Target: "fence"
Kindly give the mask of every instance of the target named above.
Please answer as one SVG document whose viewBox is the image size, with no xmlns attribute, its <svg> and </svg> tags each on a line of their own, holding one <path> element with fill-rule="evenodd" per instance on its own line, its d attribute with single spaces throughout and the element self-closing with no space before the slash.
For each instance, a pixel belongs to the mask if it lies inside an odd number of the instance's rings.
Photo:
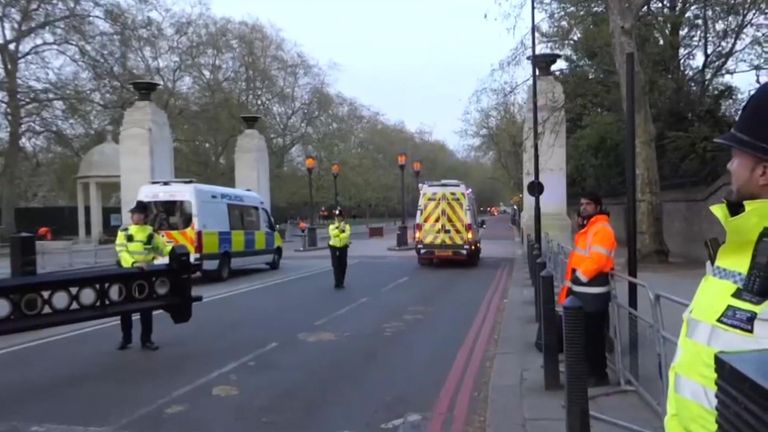
<svg viewBox="0 0 768 432">
<path fill-rule="evenodd" d="M 657 290 L 641 280 L 614 271 L 611 276 L 612 296 L 610 316 L 612 343 L 607 343 L 608 350 L 613 352 L 609 364 L 616 374 L 619 381 L 619 388 L 612 392 L 602 393 L 600 397 L 623 391 L 636 391 L 661 419 L 664 416 L 668 383 L 668 372 L 676 347 L 679 328 L 668 328 L 664 316 L 681 316 L 690 302 Z M 546 262 L 546 267 L 554 273 L 556 297 L 563 283 L 570 248 L 553 241 L 545 235 L 540 254 Z M 622 298 L 627 299 L 629 283 L 635 284 L 640 299 L 637 310 L 630 308 Z M 590 413 L 595 417 L 629 430 L 642 431 L 643 429 L 610 418 L 596 413 Z"/>
</svg>

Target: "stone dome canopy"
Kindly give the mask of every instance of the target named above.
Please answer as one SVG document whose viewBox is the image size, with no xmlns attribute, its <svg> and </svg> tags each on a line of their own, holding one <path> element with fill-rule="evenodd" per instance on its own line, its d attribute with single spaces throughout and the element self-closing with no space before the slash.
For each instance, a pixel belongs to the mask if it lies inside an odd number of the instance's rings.
<svg viewBox="0 0 768 432">
<path fill-rule="evenodd" d="M 94 177 L 120 177 L 119 146 L 109 138 L 107 141 L 94 147 L 85 154 L 80 163 L 77 177 L 78 179 Z"/>
</svg>

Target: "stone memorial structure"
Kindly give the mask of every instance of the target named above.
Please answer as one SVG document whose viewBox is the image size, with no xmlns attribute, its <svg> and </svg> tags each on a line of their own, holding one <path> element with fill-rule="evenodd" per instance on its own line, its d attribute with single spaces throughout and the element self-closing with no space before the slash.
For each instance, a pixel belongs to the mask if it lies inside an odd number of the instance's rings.
<svg viewBox="0 0 768 432">
<path fill-rule="evenodd" d="M 137 101 L 125 112 L 119 140 L 120 180 L 121 210 L 124 219 L 136 200 L 138 191 L 141 186 L 155 180 L 174 179 L 174 149 L 167 114 L 151 101 L 151 94 L 161 85 L 153 81 L 140 80 L 129 83 L 138 94 Z"/>
<path fill-rule="evenodd" d="M 81 243 L 86 242 L 85 209 L 85 191 L 86 185 L 88 190 L 88 200 L 90 208 L 90 241 L 97 244 L 103 233 L 102 204 L 102 185 L 109 183 L 120 183 L 120 165 L 119 161 L 120 153 L 119 147 L 112 139 L 112 131 L 108 128 L 106 141 L 88 151 L 80 162 L 78 173 L 76 177 L 78 226 L 78 238 Z"/>
<path fill-rule="evenodd" d="M 571 243 L 571 222 L 567 214 L 566 147 L 566 122 L 564 106 L 565 99 L 562 86 L 552 75 L 551 68 L 561 56 L 557 54 L 536 54 L 534 60 L 537 70 L 537 89 L 539 132 L 539 168 L 540 180 L 544 186 L 544 192 L 540 199 L 542 222 L 542 234 L 546 233 L 555 240 L 567 245 Z M 527 107 L 523 133 L 524 137 L 523 162 L 523 185 L 527 185 L 534 178 L 533 167 L 533 141 L 532 94 L 531 85 L 528 92 Z M 521 221 L 524 233 L 534 235 L 534 198 L 525 192 L 524 197 L 524 208 Z"/>
<path fill-rule="evenodd" d="M 265 206 L 271 213 L 270 182 L 270 166 L 268 150 L 265 139 L 256 129 L 256 124 L 261 117 L 258 115 L 246 114 L 240 116 L 247 127 L 237 139 L 235 150 L 235 188 L 249 189 L 257 193 L 262 197 Z"/>
</svg>

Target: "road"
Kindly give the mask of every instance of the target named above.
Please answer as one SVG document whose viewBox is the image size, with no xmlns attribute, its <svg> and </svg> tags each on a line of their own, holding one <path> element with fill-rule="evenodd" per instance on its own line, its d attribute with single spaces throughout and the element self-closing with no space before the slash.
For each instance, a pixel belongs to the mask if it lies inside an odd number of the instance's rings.
<svg viewBox="0 0 768 432">
<path fill-rule="evenodd" d="M 155 341 L 162 347 L 155 353 L 133 348 L 118 353 L 119 329 L 114 320 L 0 338 L 1 431 L 304 431 L 426 430 L 440 421 L 444 427 L 472 416 L 473 393 L 499 305 L 506 292 L 511 262 L 502 251 L 512 238 L 504 217 L 489 218 L 483 248 L 489 252 L 475 269 L 457 265 L 418 267 L 413 252 L 395 252 L 385 256 L 369 256 L 351 251 L 346 290 L 334 291 L 328 258 L 324 255 L 288 256 L 278 272 L 261 271 L 242 274 L 224 283 L 196 286 L 206 300 L 196 305 L 190 323 L 175 326 L 164 312 L 155 314 Z M 134 327 L 134 341 L 138 342 L 138 321 Z"/>
</svg>

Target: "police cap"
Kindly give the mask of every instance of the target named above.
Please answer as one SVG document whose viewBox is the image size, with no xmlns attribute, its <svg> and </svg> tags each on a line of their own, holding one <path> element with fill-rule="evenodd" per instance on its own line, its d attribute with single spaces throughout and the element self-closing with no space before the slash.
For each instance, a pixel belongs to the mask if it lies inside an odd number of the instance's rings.
<svg viewBox="0 0 768 432">
<path fill-rule="evenodd" d="M 764 83 L 751 95 L 743 107 L 735 125 L 730 131 L 713 140 L 717 143 L 741 150 L 752 154 L 763 159 L 768 159 L 768 122 L 766 122 L 766 113 L 768 113 L 768 83 Z"/>
<path fill-rule="evenodd" d="M 131 213 L 138 213 L 146 215 L 149 213 L 149 208 L 148 204 L 144 201 L 138 200 L 140 201 L 136 201 L 135 205 L 128 211 Z"/>
</svg>

